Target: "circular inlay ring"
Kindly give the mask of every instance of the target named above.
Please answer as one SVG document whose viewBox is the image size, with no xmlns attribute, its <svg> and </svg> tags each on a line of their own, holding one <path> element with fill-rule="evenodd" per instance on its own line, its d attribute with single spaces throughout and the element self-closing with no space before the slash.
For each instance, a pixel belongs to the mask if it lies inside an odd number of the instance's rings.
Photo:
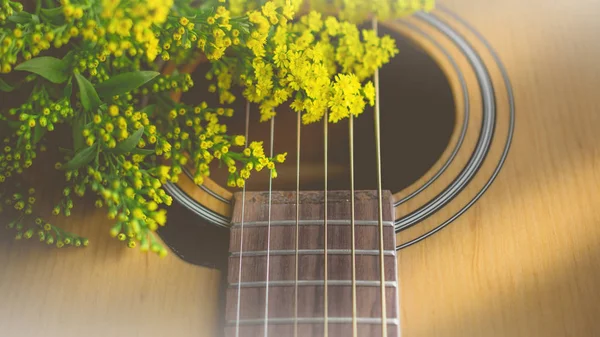
<svg viewBox="0 0 600 337">
<path fill-rule="evenodd" d="M 418 13 L 416 18 L 436 28 L 437 31 L 453 41 L 468 60 L 477 77 L 477 81 L 482 93 L 481 98 L 483 109 L 483 117 L 480 136 L 475 150 L 461 173 L 443 192 L 432 198 L 430 202 L 416 211 L 412 212 L 396 221 L 396 233 L 401 232 L 421 222 L 426 218 L 432 215 L 454 200 L 458 194 L 467 189 L 476 194 L 445 220 L 435 219 L 436 226 L 413 238 L 400 243 L 396 249 L 405 248 L 422 240 L 432 235 L 445 227 L 469 209 L 487 191 L 498 175 L 508 154 L 514 130 L 515 118 L 515 111 L 514 98 L 507 73 L 497 55 L 486 40 L 471 27 L 448 10 L 442 7 L 438 12 L 430 14 Z M 484 51 L 489 53 L 497 68 L 506 93 L 507 109 L 498 110 L 498 86 L 494 86 L 494 82 L 499 80 L 491 77 L 488 65 L 483 60 L 478 51 Z M 469 31 L 486 50 L 476 50 L 470 42 L 460 33 L 448 24 L 448 19 L 452 19 L 462 26 L 464 30 Z M 502 128 L 506 131 L 502 141 L 497 133 L 499 123 L 508 124 Z M 484 175 L 476 176 L 484 165 L 493 166 L 493 170 L 487 169 Z M 497 152 L 501 149 L 501 153 L 496 160 L 490 157 L 490 151 Z M 484 184 L 480 187 L 473 183 L 474 178 L 479 183 Z M 446 22 L 439 18 L 444 15 Z"/>
</svg>

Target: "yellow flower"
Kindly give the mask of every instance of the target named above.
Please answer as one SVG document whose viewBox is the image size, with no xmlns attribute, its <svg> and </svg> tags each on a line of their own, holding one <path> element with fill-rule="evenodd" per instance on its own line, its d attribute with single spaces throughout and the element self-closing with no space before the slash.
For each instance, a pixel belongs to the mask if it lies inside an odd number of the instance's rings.
<svg viewBox="0 0 600 337">
<path fill-rule="evenodd" d="M 370 81 L 363 87 L 363 91 L 365 95 L 365 97 L 369 100 L 369 104 L 372 106 L 374 105 L 375 101 L 375 90 L 372 82 Z"/>
<path fill-rule="evenodd" d="M 245 143 L 245 137 L 240 135 L 239 135 L 234 138 L 234 144 L 238 146 L 243 146 Z"/>
<path fill-rule="evenodd" d="M 282 154 L 278 154 L 276 157 L 276 161 L 279 163 L 283 163 L 285 161 L 287 154 L 287 152 L 286 152 Z"/>
<path fill-rule="evenodd" d="M 242 188 L 245 184 L 245 183 L 244 179 L 240 178 L 239 177 L 236 181 L 236 183 L 237 187 Z"/>
<path fill-rule="evenodd" d="M 151 201 L 146 205 L 148 210 L 151 211 L 156 211 L 158 208 L 158 204 L 156 202 L 152 201 Z"/>
<path fill-rule="evenodd" d="M 166 210 L 162 209 L 157 212 L 153 213 L 153 218 L 159 225 L 164 226 L 166 223 Z"/>
<path fill-rule="evenodd" d="M 74 10 L 73 15 L 76 19 L 80 19 L 82 18 L 84 13 L 83 14 L 83 9 L 80 7 L 78 7 Z"/>
<path fill-rule="evenodd" d="M 268 2 L 267 2 L 263 5 L 262 10 L 263 15 L 269 18 L 274 17 L 276 18 L 276 8 L 275 4 L 271 1 L 270 1 Z"/>
</svg>

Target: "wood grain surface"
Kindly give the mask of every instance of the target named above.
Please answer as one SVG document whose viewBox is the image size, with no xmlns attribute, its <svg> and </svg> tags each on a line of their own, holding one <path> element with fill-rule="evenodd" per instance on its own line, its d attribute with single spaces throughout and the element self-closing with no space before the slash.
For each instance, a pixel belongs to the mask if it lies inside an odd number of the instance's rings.
<svg viewBox="0 0 600 337">
<path fill-rule="evenodd" d="M 467 21 L 491 43 L 506 66 L 515 92 L 517 123 L 514 141 L 507 163 L 494 185 L 476 205 L 448 228 L 419 244 L 399 252 L 399 273 L 403 336 L 414 337 L 508 337 L 533 337 L 600 336 L 600 209 L 600 99 L 597 91 L 600 86 L 600 42 L 598 38 L 600 5 L 598 1 L 487 0 L 483 1 L 443 0 L 442 4 Z M 436 217 L 446 219 L 450 214 L 443 210 Z"/>
<path fill-rule="evenodd" d="M 96 209 L 92 206 L 78 209 L 71 218 L 59 220 L 69 228 L 91 239 L 90 246 L 83 249 L 45 247 L 37 242 L 16 242 L 12 240 L 13 233 L 3 229 L 0 235 L 0 337 L 40 336 L 66 336 L 70 337 L 91 336 L 216 336 L 221 327 L 218 309 L 218 289 L 221 282 L 221 276 L 219 271 L 188 264 L 172 253 L 164 259 L 128 248 L 108 235 L 110 224 L 104 211 Z"/>
</svg>

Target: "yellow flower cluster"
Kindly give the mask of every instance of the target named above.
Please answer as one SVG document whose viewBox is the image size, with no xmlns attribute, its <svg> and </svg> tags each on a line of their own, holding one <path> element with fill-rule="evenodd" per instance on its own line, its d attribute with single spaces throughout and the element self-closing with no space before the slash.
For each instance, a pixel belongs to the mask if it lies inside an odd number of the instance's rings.
<svg viewBox="0 0 600 337">
<path fill-rule="evenodd" d="M 277 177 L 276 164 L 285 162 L 287 153 L 267 156 L 262 142 L 247 142 L 244 136 L 228 134 L 223 119 L 234 114 L 230 108 L 209 108 L 206 102 L 194 107 L 174 101 L 170 93 L 188 91 L 193 85 L 190 75 L 175 72 L 171 75 L 160 75 L 140 84 L 135 84 L 150 73 L 139 70 L 157 70 L 163 63 L 154 61 L 159 55 L 163 61 L 186 64 L 203 52 L 213 66 L 206 79 L 217 81 L 209 86 L 209 91 L 218 92 L 222 104 L 234 102 L 232 86 L 242 84 L 245 98 L 260 105 L 261 121 L 273 118 L 276 108 L 289 101 L 305 123 L 319 121 L 328 110 L 331 123 L 360 114 L 367 104 L 374 104 L 375 88 L 368 78 L 398 52 L 390 37 L 379 37 L 371 31 L 358 29 L 355 24 L 343 20 L 360 21 L 372 14 L 397 16 L 430 7 L 432 0 L 355 0 L 311 1 L 309 6 L 338 5 L 341 20 L 311 11 L 292 23 L 294 13 L 304 9 L 303 0 L 222 0 L 203 2 L 198 8 L 176 0 L 131 1 L 127 0 L 60 0 L 60 5 L 45 9 L 46 2 L 38 1 L 35 15 L 23 12 L 21 4 L 8 0 L 0 0 L 0 72 L 8 73 L 20 60 L 28 60 L 53 47 L 70 52 L 61 59 L 48 57 L 30 63 L 48 64 L 48 68 L 18 69 L 35 73 L 21 83 L 0 79 L 0 90 L 12 90 L 14 86 L 32 82 L 31 97 L 18 107 L 0 107 L 0 129 L 11 133 L 0 146 L 0 199 L 11 198 L 3 204 L 24 221 L 12 222 L 18 238 L 31 238 L 36 232 L 41 241 L 59 246 L 86 245 L 87 241 L 57 228 L 41 219 L 29 227 L 23 225 L 33 214 L 34 196 L 3 194 L 7 186 L 22 188 L 15 181 L 45 147 L 45 135 L 60 124 L 73 130 L 73 150 L 65 150 L 55 169 L 64 169 L 67 186 L 62 190 L 63 197 L 52 213 L 69 215 L 73 206 L 72 195 L 83 196 L 88 188 L 97 195 L 96 207 L 107 207 L 109 218 L 116 221 L 109 233 L 132 248 L 137 245 L 163 256 L 168 252 L 155 240 L 153 232 L 166 223 L 166 211 L 160 206 L 172 204 L 172 199 L 162 188 L 166 182 L 177 182 L 184 170 L 192 169 L 195 184 L 202 184 L 216 163 L 229 171 L 228 186 L 242 188 L 253 172 L 268 169 L 272 177 Z M 101 85 L 112 78 L 115 86 Z"/>
<path fill-rule="evenodd" d="M 219 6 L 213 15 L 207 16 L 205 23 L 208 28 L 200 32 L 197 43 L 197 47 L 204 52 L 209 60 L 219 60 L 224 54 L 226 49 L 231 46 L 240 44 L 239 33 L 239 29 L 234 29 L 230 22 L 231 14 L 224 6 Z"/>
<path fill-rule="evenodd" d="M 245 137 L 240 135 L 230 136 L 226 134 L 227 130 L 226 125 L 220 123 L 219 117 L 232 117 L 233 110 L 224 108 L 212 109 L 204 102 L 194 108 L 180 104 L 169 112 L 169 125 L 173 132 L 167 133 L 167 139 L 173 144 L 170 176 L 163 171 L 161 179 L 177 182 L 178 177 L 190 159 L 193 163 L 195 184 L 201 185 L 210 174 L 210 166 L 214 159 L 226 165 L 229 173 L 228 185 L 232 187 L 243 187 L 246 181 L 250 176 L 252 170 L 259 171 L 267 166 L 276 177 L 275 162 L 283 162 L 286 155 L 278 155 L 275 160 L 266 157 L 261 143 L 253 142 L 249 147 L 244 148 L 246 141 Z M 240 148 L 239 152 L 233 149 Z"/>
<path fill-rule="evenodd" d="M 0 3 L 0 24 L 4 23 L 6 19 L 14 14 L 19 12 L 23 10 L 23 6 L 21 3 L 8 0 L 1 0 Z"/>
<path fill-rule="evenodd" d="M 0 73 L 8 73 L 12 70 L 12 66 L 16 63 L 20 53 L 24 59 L 28 60 L 38 55 L 51 47 L 51 43 L 55 37 L 55 33 L 46 25 L 31 25 L 33 24 L 23 25 L 18 24 L 16 28 L 10 29 L 4 27 L 0 27 Z M 68 30 L 65 35 L 69 35 Z"/>
<path fill-rule="evenodd" d="M 298 23 L 279 24 L 275 27 L 272 38 L 264 44 L 252 44 L 247 47 L 252 50 L 254 57 L 251 70 L 241 71 L 239 79 L 246 87 L 243 95 L 250 101 L 260 104 L 261 120 L 267 120 L 275 115 L 275 108 L 294 97 L 291 107 L 297 112 L 305 112 L 302 117 L 304 124 L 320 120 L 327 110 L 331 110 L 330 121 L 335 122 L 352 114 L 356 116 L 363 111 L 366 103 L 374 105 L 374 89 L 372 83 L 361 84 L 372 75 L 374 71 L 390 60 L 397 52 L 393 39 L 386 36 L 380 38 L 371 31 L 366 30 L 361 33 L 355 25 L 347 22 L 340 22 L 332 16 L 323 21 L 321 14 L 313 11 L 302 17 Z M 217 75 L 217 83 L 222 97 L 229 94 L 232 74 L 240 70 L 224 64 L 216 64 L 210 76 Z M 260 22 L 259 27 L 268 25 L 274 17 L 273 4 L 267 1 L 261 12 L 256 11 L 249 13 L 249 21 Z"/>
<path fill-rule="evenodd" d="M 173 4 L 173 0 L 150 0 L 142 2 L 135 2 L 116 0 L 102 0 L 102 10 L 101 17 L 108 21 L 106 29 L 107 37 L 107 52 L 118 57 L 128 51 L 132 54 L 132 45 L 138 45 L 142 47 L 149 61 L 153 61 L 158 55 L 160 50 L 159 41 L 153 28 L 153 24 L 159 26 L 166 21 L 170 9 Z"/>
<path fill-rule="evenodd" d="M 358 23 L 368 19 L 370 15 L 374 15 L 383 20 L 390 18 L 396 18 L 406 16 L 418 11 L 429 11 L 433 9 L 435 0 L 371 0 L 367 1 L 361 0 L 335 0 L 331 1 L 311 0 L 309 3 L 311 9 L 332 14 L 337 14 L 340 18 L 354 23 Z"/>
<path fill-rule="evenodd" d="M 145 112 L 135 111 L 133 106 L 128 106 L 121 114 L 118 106 L 113 104 L 108 107 L 107 113 L 103 116 L 99 114 L 95 114 L 92 119 L 93 122 L 89 128 L 84 128 L 82 132 L 85 142 L 89 146 L 98 143 L 109 149 L 114 149 L 119 143 L 125 141 L 134 131 L 144 128 L 148 134 L 148 140 L 141 139 L 137 145 L 140 148 L 145 148 L 148 144 L 157 144 L 156 131 L 156 126 L 150 124 L 150 120 Z M 136 162 L 142 161 L 141 158 L 136 157 Z"/>
<path fill-rule="evenodd" d="M 53 131 L 56 126 L 72 116 L 73 111 L 67 99 L 63 98 L 56 101 L 53 100 L 48 92 L 43 88 L 35 88 L 30 97 L 31 103 L 25 103 L 17 108 L 8 109 L 8 115 L 19 120 L 14 122 L 16 128 L 9 137 L 4 134 L 2 145 L 0 152 L 0 184 L 15 174 L 21 174 L 23 170 L 28 168 L 33 165 L 33 160 L 37 157 L 36 149 L 40 140 L 39 135 L 45 131 Z M 0 122 L 9 120 L 3 116 L 0 116 Z"/>
<path fill-rule="evenodd" d="M 36 201 L 34 188 L 28 188 L 23 192 L 2 190 L 0 193 L 0 213 L 9 218 L 15 219 L 7 223 L 7 228 L 16 231 L 15 240 L 30 239 L 37 233 L 39 241 L 51 245 L 55 244 L 58 249 L 68 245 L 77 247 L 86 246 L 90 243 L 87 239 L 65 231 L 55 226 L 41 218 L 33 216 L 33 208 Z M 4 205 L 8 206 L 5 210 Z"/>
<path fill-rule="evenodd" d="M 362 30 L 362 40 L 361 42 L 360 34 L 356 26 L 347 22 L 339 23 L 332 19 L 327 21 L 327 27 L 324 38 L 335 37 L 339 39 L 338 45 L 335 51 L 335 60 L 341 67 L 343 73 L 354 73 L 361 81 L 366 79 L 373 75 L 374 71 L 379 68 L 384 64 L 389 62 L 390 58 L 398 52 L 394 41 L 388 36 L 378 37 L 373 30 Z"/>
<path fill-rule="evenodd" d="M 293 97 L 292 109 L 304 113 L 302 118 L 304 123 L 319 121 L 327 110 L 331 110 L 330 121 L 335 122 L 352 114 L 356 116 L 363 111 L 366 103 L 373 105 L 375 93 L 372 82 L 363 83 L 371 77 L 376 69 L 387 63 L 398 52 L 394 40 L 387 36 L 379 37 L 371 30 L 359 30 L 355 24 L 347 21 L 340 21 L 334 17 L 323 18 L 319 12 L 312 11 L 300 18 L 299 22 L 288 23 L 295 10 L 299 9 L 299 1 L 287 6 L 281 1 L 268 1 L 256 9 L 255 2 L 235 1 L 230 4 L 232 13 L 241 13 L 243 8 L 248 11 L 248 20 L 255 28 L 245 45 L 253 53 L 252 67 L 244 69 L 238 62 L 215 62 L 207 78 L 217 80 L 217 86 L 209 88 L 214 91 L 218 88 L 222 103 L 231 103 L 235 98 L 230 91 L 233 80 L 238 81 L 245 86 L 244 95 L 247 99 L 260 105 L 261 120 L 267 120 L 275 115 L 275 108 Z M 403 0 L 391 1 L 377 0 L 373 1 L 341 0 L 332 4 L 321 1 L 311 1 L 309 6 L 340 15 L 343 20 L 359 22 L 374 13 L 382 18 L 403 16 L 419 10 L 432 10 L 432 0 Z"/>
<path fill-rule="evenodd" d="M 227 0 L 228 6 L 233 16 L 241 16 L 245 14 L 250 11 L 260 9 L 261 5 L 265 4 L 264 0 L 260 1 L 252 0 Z M 303 0 L 272 0 L 276 7 L 282 7 L 288 5 L 293 12 L 296 12 L 300 10 L 305 1 Z"/>
<path fill-rule="evenodd" d="M 112 174 L 108 175 L 92 168 L 88 168 L 86 179 L 92 180 L 92 189 L 102 198 L 97 200 L 96 206 L 101 207 L 105 205 L 109 208 L 108 217 L 117 221 L 110 231 L 110 235 L 122 241 L 127 240 L 128 247 L 133 248 L 140 242 L 142 251 L 146 251 L 150 249 L 161 256 L 167 255 L 166 249 L 157 243 L 153 234 L 159 227 L 166 225 L 166 211 L 158 208 L 160 204 L 171 205 L 172 199 L 161 187 L 161 180 L 155 177 L 165 173 L 163 167 L 154 168 L 149 170 L 142 169 L 138 163 L 124 159 L 119 167 L 111 167 Z M 116 156 L 113 160 L 119 160 Z"/>
</svg>

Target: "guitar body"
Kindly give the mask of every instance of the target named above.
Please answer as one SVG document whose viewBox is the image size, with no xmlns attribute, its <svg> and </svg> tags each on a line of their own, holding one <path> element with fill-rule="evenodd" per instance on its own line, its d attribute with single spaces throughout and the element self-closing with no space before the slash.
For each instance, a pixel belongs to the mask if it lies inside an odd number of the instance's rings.
<svg viewBox="0 0 600 337">
<path fill-rule="evenodd" d="M 383 25 L 384 29 L 399 34 L 445 75 L 445 87 L 425 93 L 434 101 L 440 92 L 449 93 L 451 106 L 440 104 L 439 112 L 451 126 L 431 133 L 445 135 L 443 147 L 428 146 L 428 138 L 408 144 L 399 130 L 397 148 L 428 149 L 435 160 L 424 158 L 424 169 L 394 183 L 393 196 L 397 251 L 397 273 L 399 300 L 399 321 L 403 337 L 596 336 L 600 330 L 600 250 L 600 141 L 600 101 L 597 91 L 600 86 L 600 44 L 598 40 L 600 3 L 596 1 L 490 0 L 486 1 L 444 0 L 434 12 Z M 128 251 L 108 237 L 106 214 L 89 206 L 65 221 L 92 240 L 92 245 L 83 251 L 51 250 L 1 239 L 0 246 L 0 336 L 223 336 L 226 325 L 226 276 L 233 193 L 225 188 L 217 175 L 201 190 L 184 177 L 170 190 L 186 207 L 175 208 L 163 240 L 175 251 L 165 260 Z M 279 173 L 280 190 L 295 184 L 295 124 L 286 122 L 283 111 L 276 132 L 276 150 L 288 151 L 291 170 Z M 414 158 L 399 150 L 397 156 L 384 156 L 383 170 L 400 176 L 409 171 Z M 300 180 L 315 191 L 322 178 L 317 156 L 311 157 L 302 153 L 305 176 Z M 343 155 L 329 172 L 343 189 L 347 173 Z M 250 128 L 250 139 L 267 133 L 267 124 Z M 266 178 L 256 177 L 252 190 L 266 190 Z M 403 111 L 403 100 L 391 104 L 410 120 L 411 111 Z M 347 142 L 329 147 L 347 153 Z M 56 185 L 48 185 L 43 192 L 50 196 Z M 323 146 L 315 136 L 313 148 Z"/>
</svg>

